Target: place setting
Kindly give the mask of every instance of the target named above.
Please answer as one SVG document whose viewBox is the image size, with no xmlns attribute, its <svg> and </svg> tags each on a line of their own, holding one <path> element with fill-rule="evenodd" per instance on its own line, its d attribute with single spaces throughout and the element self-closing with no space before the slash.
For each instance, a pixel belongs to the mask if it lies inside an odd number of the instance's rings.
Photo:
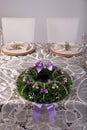
<svg viewBox="0 0 87 130">
<path fill-rule="evenodd" d="M 35 45 L 32 43 L 22 42 L 18 41 L 20 42 L 16 41 L 15 41 L 13 42 L 7 43 L 2 46 L 1 51 L 3 53 L 6 55 L 13 56 L 21 56 L 25 55 L 30 54 L 35 51 Z"/>
<path fill-rule="evenodd" d="M 50 48 L 49 46 L 49 51 L 53 54 L 59 56 L 66 56 L 64 57 L 76 56 L 81 55 L 82 51 L 82 48 L 80 44 L 76 43 L 71 43 L 67 41 L 63 42 L 55 43 L 51 44 Z"/>
</svg>

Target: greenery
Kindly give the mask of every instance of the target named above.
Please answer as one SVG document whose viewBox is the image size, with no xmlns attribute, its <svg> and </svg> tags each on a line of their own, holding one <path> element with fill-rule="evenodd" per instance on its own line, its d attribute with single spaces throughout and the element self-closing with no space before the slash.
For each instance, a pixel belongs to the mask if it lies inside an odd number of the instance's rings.
<svg viewBox="0 0 87 130">
<path fill-rule="evenodd" d="M 71 78 L 66 71 L 65 71 L 59 67 L 53 66 L 51 63 L 52 70 L 51 70 L 44 65 L 40 71 L 39 73 L 38 68 L 37 70 L 36 66 L 32 67 L 28 69 L 23 70 L 21 74 L 19 76 L 16 81 L 17 89 L 17 91 L 20 96 L 28 101 L 30 101 L 38 103 L 53 103 L 61 101 L 64 99 L 65 99 L 70 95 L 72 82 Z"/>
</svg>

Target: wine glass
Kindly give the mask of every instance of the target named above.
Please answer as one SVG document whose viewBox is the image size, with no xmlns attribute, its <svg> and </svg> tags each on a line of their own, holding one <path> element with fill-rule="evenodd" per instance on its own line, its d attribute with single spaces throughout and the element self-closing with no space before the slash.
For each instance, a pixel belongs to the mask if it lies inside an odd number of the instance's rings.
<svg viewBox="0 0 87 130">
<path fill-rule="evenodd" d="M 83 45 L 87 44 L 87 34 L 83 33 L 82 36 L 82 41 Z"/>
</svg>

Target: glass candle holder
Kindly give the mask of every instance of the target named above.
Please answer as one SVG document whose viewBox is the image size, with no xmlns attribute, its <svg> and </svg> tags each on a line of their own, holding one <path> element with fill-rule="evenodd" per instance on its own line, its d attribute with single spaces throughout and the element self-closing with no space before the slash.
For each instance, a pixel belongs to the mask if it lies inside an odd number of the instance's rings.
<svg viewBox="0 0 87 130">
<path fill-rule="evenodd" d="M 87 69 L 87 35 L 85 34 L 83 34 L 82 37 L 82 43 L 83 41 L 82 49 L 83 47 L 82 56 L 82 63 Z"/>
<path fill-rule="evenodd" d="M 3 40 L 2 29 L 0 27 L 0 51 L 1 53 L 1 48 L 3 44 Z"/>
</svg>

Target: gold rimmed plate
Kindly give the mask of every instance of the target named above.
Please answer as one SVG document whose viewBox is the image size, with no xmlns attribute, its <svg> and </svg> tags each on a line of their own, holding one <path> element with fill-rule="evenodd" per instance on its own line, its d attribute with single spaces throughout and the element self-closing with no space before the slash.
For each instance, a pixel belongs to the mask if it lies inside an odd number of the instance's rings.
<svg viewBox="0 0 87 130">
<path fill-rule="evenodd" d="M 55 43 L 49 47 L 50 52 L 53 54 L 60 56 L 77 56 L 81 54 L 82 52 L 82 47 L 78 44 L 70 43 L 63 42 L 59 43 Z"/>
<path fill-rule="evenodd" d="M 34 50 L 35 52 L 35 48 L 34 44 L 32 44 L 24 42 L 10 42 L 12 43 L 7 43 L 4 45 L 3 45 L 1 50 L 2 52 L 3 53 L 10 56 L 21 56 L 29 54 L 33 52 Z"/>
</svg>

